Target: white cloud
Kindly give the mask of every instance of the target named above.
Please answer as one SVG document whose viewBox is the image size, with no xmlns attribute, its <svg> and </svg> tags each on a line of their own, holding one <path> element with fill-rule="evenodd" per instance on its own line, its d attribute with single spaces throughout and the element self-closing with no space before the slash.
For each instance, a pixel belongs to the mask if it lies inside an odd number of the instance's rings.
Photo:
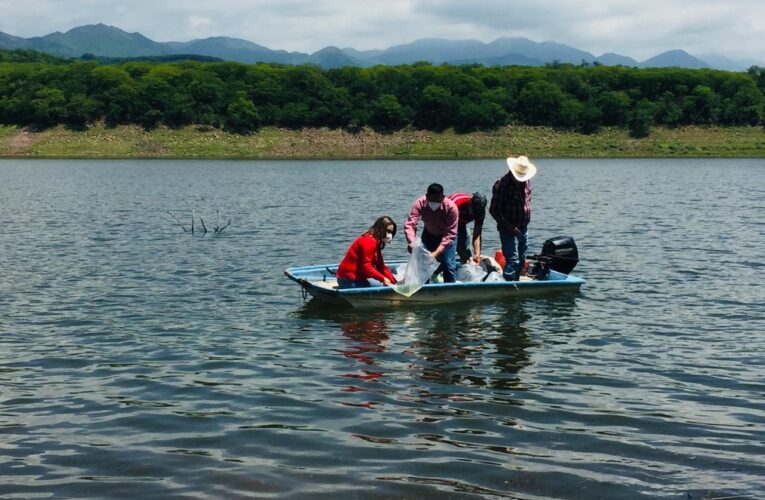
<svg viewBox="0 0 765 500">
<path fill-rule="evenodd" d="M 471 38 L 487 41 L 506 36 L 524 36 L 538 41 L 549 40 L 567 44 L 597 54 L 615 52 L 641 60 L 667 50 L 681 48 L 693 54 L 718 53 L 730 56 L 762 59 L 761 40 L 765 39 L 765 4 L 757 0 L 698 0 L 693 2 L 674 0 L 626 0 L 608 3 L 597 0 L 564 1 L 556 0 L 388 0 L 371 1 L 321 0 L 133 0 L 0 0 L 0 31 L 19 36 L 39 36 L 55 31 L 65 31 L 79 25 L 103 22 L 131 32 L 137 31 L 157 41 L 183 41 L 206 36 L 230 36 L 243 38 L 271 48 L 311 52 L 328 45 L 361 49 L 383 48 L 425 37 L 439 37 L 457 39 Z"/>
<path fill-rule="evenodd" d="M 210 30 L 213 24 L 212 20 L 206 17 L 194 15 L 190 15 L 187 19 L 188 28 L 189 32 L 194 34 L 195 37 L 204 37 L 209 36 Z"/>
</svg>

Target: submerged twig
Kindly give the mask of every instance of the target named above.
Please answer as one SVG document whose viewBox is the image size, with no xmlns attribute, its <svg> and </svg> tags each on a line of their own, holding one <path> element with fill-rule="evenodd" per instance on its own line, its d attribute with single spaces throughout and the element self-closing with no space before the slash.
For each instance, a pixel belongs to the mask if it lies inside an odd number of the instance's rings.
<svg viewBox="0 0 765 500">
<path fill-rule="evenodd" d="M 228 223 L 224 226 L 215 232 L 222 233 L 223 231 L 223 230 L 227 228 L 231 223 L 231 219 L 229 219 Z"/>
<path fill-rule="evenodd" d="M 169 210 L 165 210 L 178 224 L 182 228 L 184 232 L 190 232 L 194 234 L 196 230 L 195 228 L 196 210 L 192 208 L 192 214 L 190 231 L 188 230 L 178 217 Z M 217 225 L 213 227 L 215 233 L 221 233 L 227 228 L 231 225 L 232 219 L 229 218 L 228 223 L 222 227 L 220 224 L 220 215 L 219 210 L 216 210 L 216 217 L 218 221 Z M 199 216 L 199 219 L 203 229 L 203 234 L 207 234 L 208 230 L 205 223 L 203 218 Z"/>
<path fill-rule="evenodd" d="M 183 232 L 187 232 L 186 228 L 185 227 L 179 219 L 173 214 L 169 211 L 166 212 L 173 217 L 182 228 L 185 231 Z"/>
</svg>

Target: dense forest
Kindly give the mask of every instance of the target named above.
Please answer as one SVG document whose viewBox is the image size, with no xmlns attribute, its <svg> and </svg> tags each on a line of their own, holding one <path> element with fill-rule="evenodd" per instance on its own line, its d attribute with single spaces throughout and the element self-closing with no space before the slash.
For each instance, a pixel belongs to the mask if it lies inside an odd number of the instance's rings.
<svg viewBox="0 0 765 500">
<path fill-rule="evenodd" d="M 350 67 L 325 70 L 315 66 L 187 61 L 180 62 L 126 61 L 110 64 L 104 61 L 60 59 L 31 51 L 0 51 L 0 124 L 45 128 L 61 124 L 78 128 L 103 119 L 107 125 L 138 124 L 150 128 L 163 124 L 172 127 L 194 124 L 247 133 L 266 125 L 291 128 L 324 127 L 358 130 L 366 126 L 385 133 L 408 127 L 438 131 L 452 128 L 457 131 L 492 130 L 507 124 L 541 125 L 592 133 L 604 126 L 626 127 L 635 138 L 649 135 L 651 126 L 715 125 L 730 126 L 762 124 L 765 113 L 765 68 L 754 67 L 742 73 L 703 69 L 640 69 L 617 66 L 552 64 L 544 67 L 509 66 L 501 67 L 434 65 L 423 63 L 402 66 Z"/>
</svg>

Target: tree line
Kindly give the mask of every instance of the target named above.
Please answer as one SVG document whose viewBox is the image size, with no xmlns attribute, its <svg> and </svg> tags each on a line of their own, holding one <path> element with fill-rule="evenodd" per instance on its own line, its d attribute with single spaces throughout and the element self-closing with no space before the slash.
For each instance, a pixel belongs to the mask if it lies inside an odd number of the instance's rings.
<svg viewBox="0 0 765 500">
<path fill-rule="evenodd" d="M 628 128 L 635 138 L 648 135 L 652 126 L 716 125 L 733 126 L 762 124 L 765 113 L 765 68 L 753 67 L 747 72 L 669 68 L 643 69 L 625 67 L 553 64 L 544 67 L 417 64 L 363 68 L 322 69 L 317 66 L 188 61 L 168 63 L 136 60 L 109 65 L 95 60 L 63 60 L 27 51 L 0 51 L 0 124 L 45 128 L 61 124 L 77 128 L 103 120 L 107 125 L 138 124 L 144 127 L 202 125 L 248 134 L 266 125 L 292 128 L 325 127 L 355 130 L 367 127 L 386 133 L 409 127 L 437 131 L 452 128 L 458 132 L 493 130 L 508 124 L 537 125 L 593 133 L 605 126 Z"/>
</svg>

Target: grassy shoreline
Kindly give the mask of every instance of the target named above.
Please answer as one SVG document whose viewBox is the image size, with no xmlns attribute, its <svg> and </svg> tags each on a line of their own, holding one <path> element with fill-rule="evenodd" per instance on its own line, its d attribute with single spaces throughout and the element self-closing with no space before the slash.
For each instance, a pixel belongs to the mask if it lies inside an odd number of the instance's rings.
<svg viewBox="0 0 765 500">
<path fill-rule="evenodd" d="M 218 130 L 205 130 L 194 126 L 177 129 L 162 127 L 149 131 L 136 126 L 107 127 L 96 124 L 81 132 L 58 127 L 34 133 L 17 127 L 0 126 L 0 158 L 103 158 L 256 159 L 463 159 L 500 158 L 517 153 L 539 158 L 549 157 L 572 158 L 675 157 L 765 157 L 765 130 L 761 127 L 686 127 L 674 129 L 655 128 L 647 139 L 631 139 L 626 130 L 607 128 L 591 136 L 544 127 L 510 126 L 495 131 L 459 134 L 449 131 L 441 133 L 407 130 L 389 134 L 380 134 L 368 129 L 355 134 L 340 130 L 319 129 L 289 130 L 269 127 L 250 135 L 237 135 Z"/>
</svg>

